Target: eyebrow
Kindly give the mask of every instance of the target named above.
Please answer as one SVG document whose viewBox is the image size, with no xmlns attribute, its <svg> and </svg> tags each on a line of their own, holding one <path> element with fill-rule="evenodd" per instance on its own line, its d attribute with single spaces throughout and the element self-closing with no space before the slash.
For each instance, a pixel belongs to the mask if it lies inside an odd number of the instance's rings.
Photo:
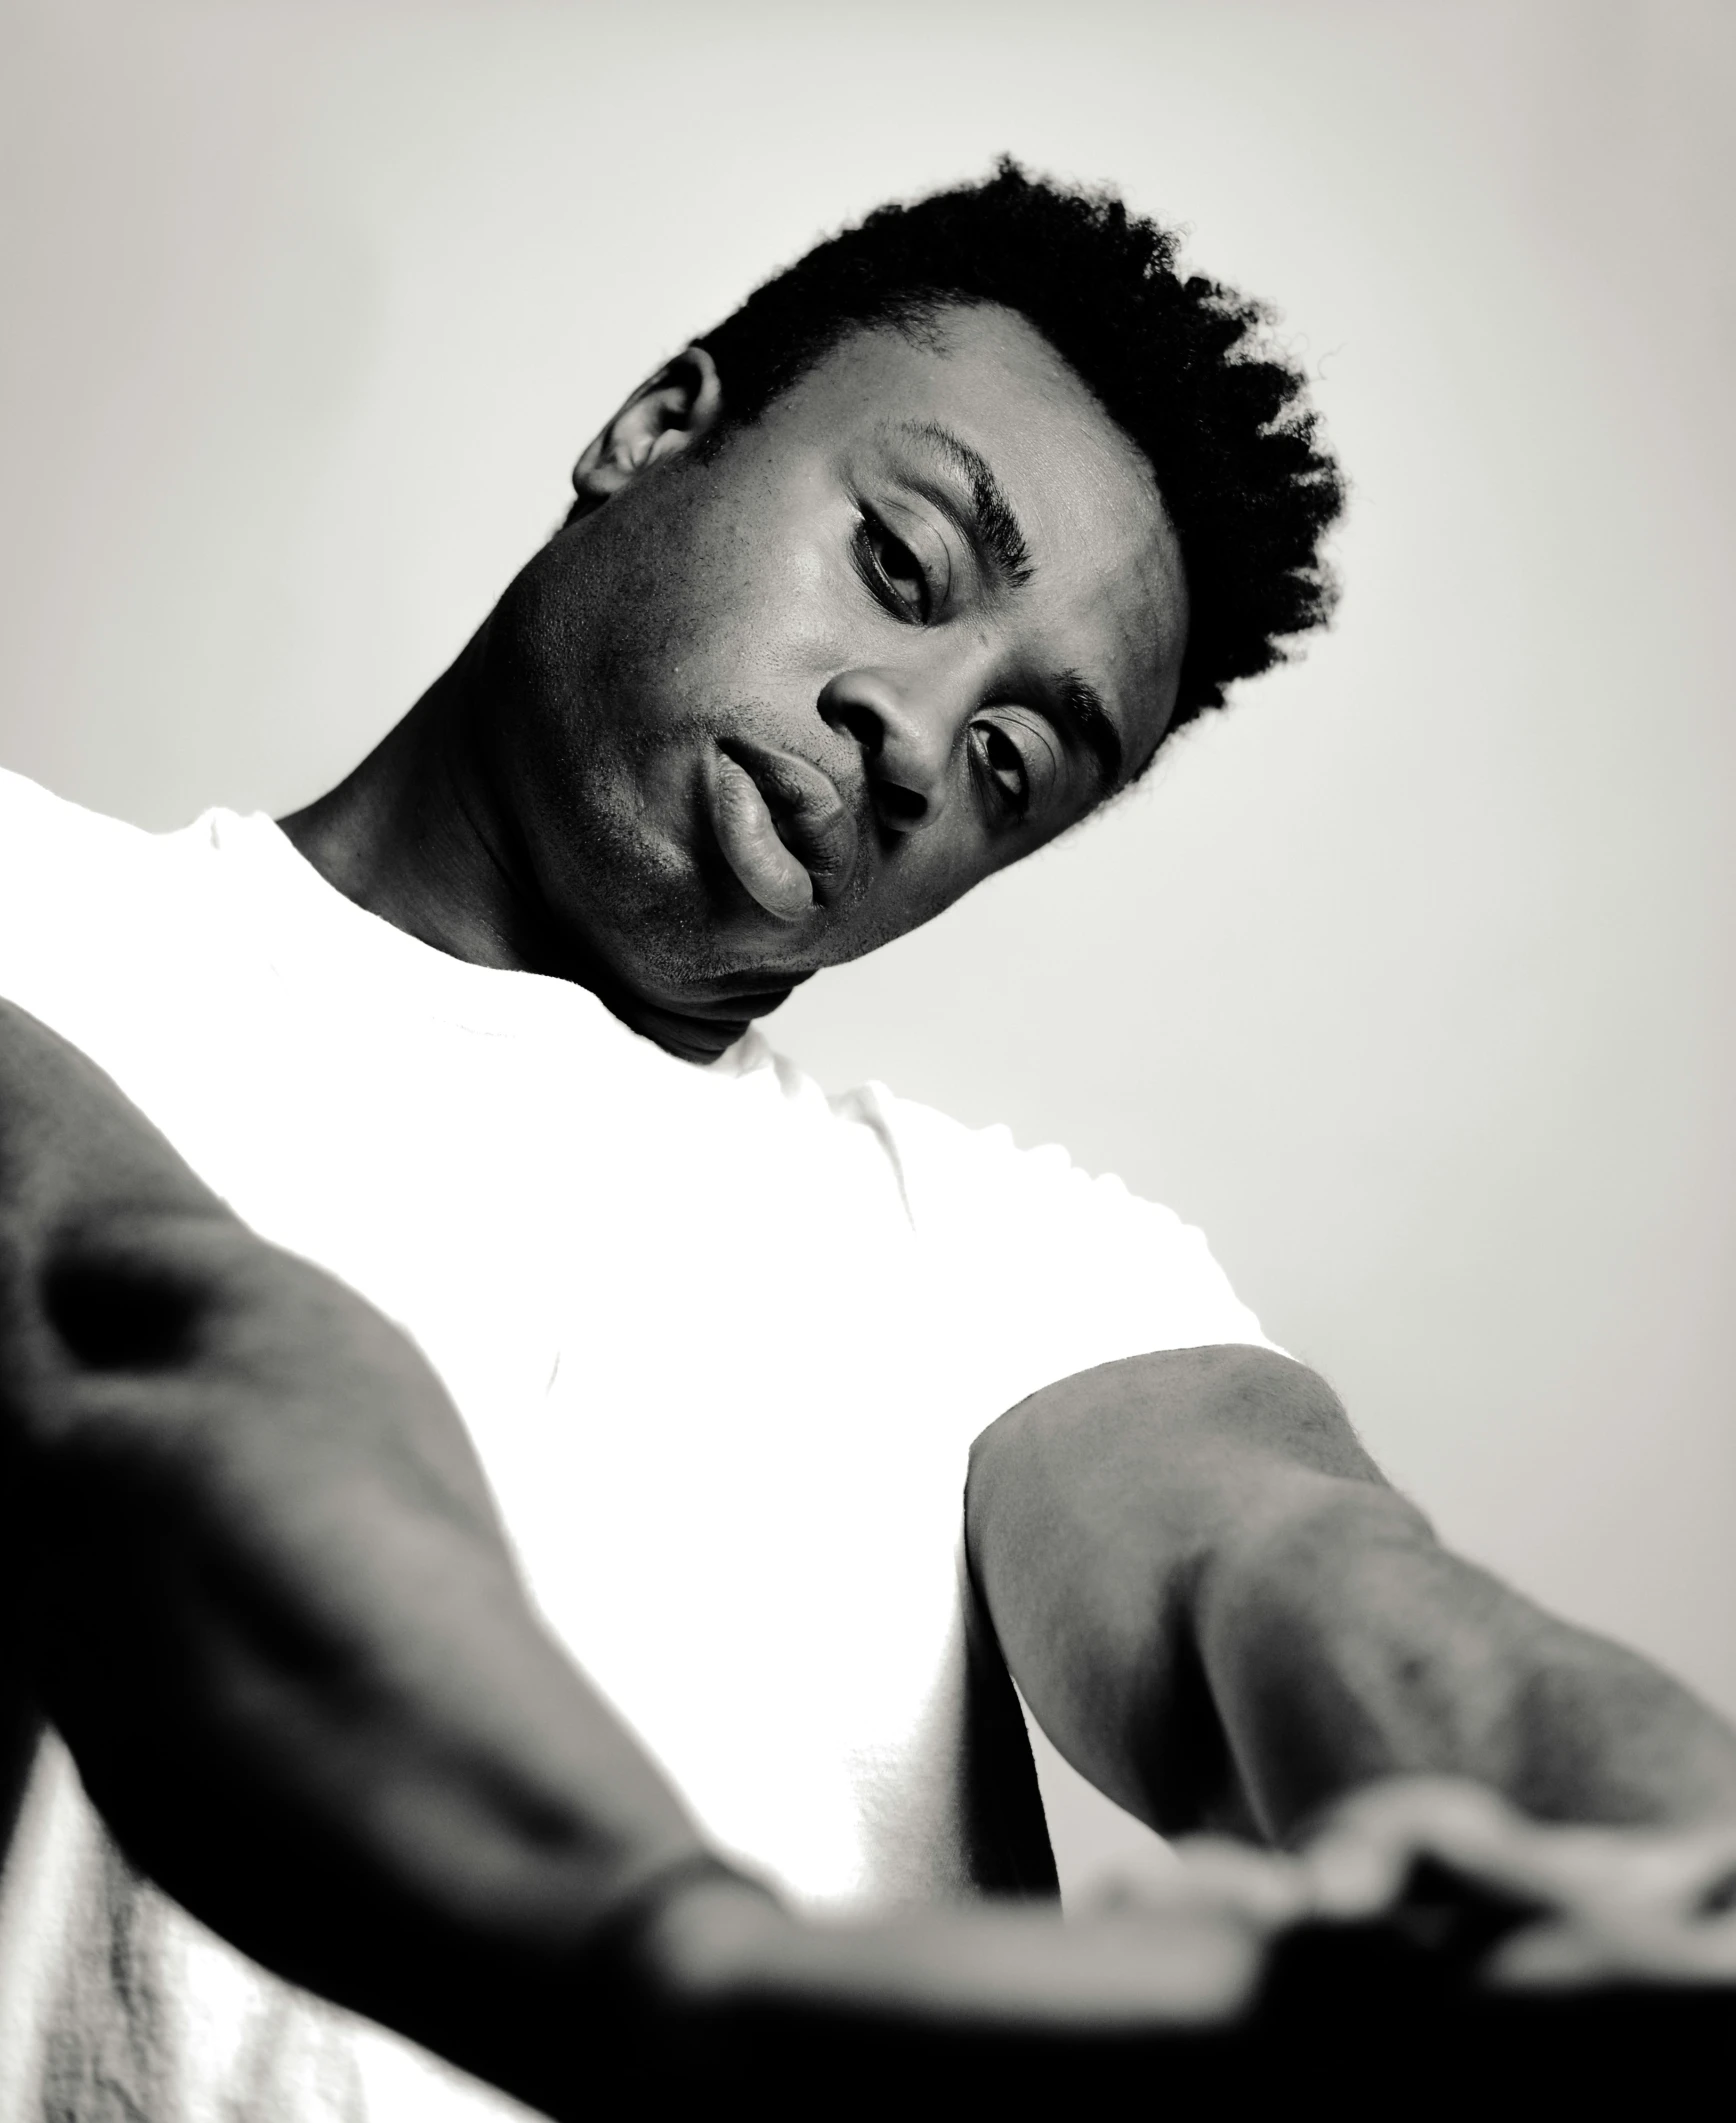
<svg viewBox="0 0 1736 2123">
<path fill-rule="evenodd" d="M 961 527 L 1010 587 L 1022 587 L 1031 580 L 1035 567 L 1016 515 L 986 458 L 963 438 L 939 421 L 900 422 L 901 430 L 939 450 L 965 479 L 970 493 L 970 514 Z M 1057 715 L 1080 746 L 1092 757 L 1105 790 L 1113 790 L 1121 780 L 1126 755 L 1120 733 L 1095 686 L 1074 671 L 1059 676 L 1054 693 Z"/>
<path fill-rule="evenodd" d="M 1124 763 L 1124 749 L 1121 736 L 1095 687 L 1072 671 L 1060 678 L 1056 698 L 1060 714 L 1079 743 L 1092 755 L 1106 790 L 1114 789 L 1121 779 Z"/>
<path fill-rule="evenodd" d="M 971 445 L 940 421 L 902 422 L 903 431 L 937 448 L 961 475 L 970 491 L 970 516 L 961 527 L 1010 587 L 1023 587 L 1035 572 L 1027 542 L 1014 511 L 987 460 Z"/>
</svg>

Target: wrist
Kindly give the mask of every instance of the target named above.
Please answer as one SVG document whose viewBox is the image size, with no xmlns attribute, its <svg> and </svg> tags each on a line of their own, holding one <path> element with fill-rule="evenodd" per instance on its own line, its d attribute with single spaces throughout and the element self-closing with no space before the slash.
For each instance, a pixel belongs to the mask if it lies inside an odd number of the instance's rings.
<svg viewBox="0 0 1736 2123">
<path fill-rule="evenodd" d="M 628 1888 L 600 1922 L 586 1958 L 624 2093 L 658 2100 L 717 2091 L 740 2082 L 746 2065 L 758 2090 L 764 2091 L 752 2006 L 767 1990 L 767 1974 L 786 1952 L 794 1921 L 767 1886 L 707 1850 L 694 1849 Z"/>
<path fill-rule="evenodd" d="M 705 1848 L 696 1846 L 624 1888 L 594 1931 L 594 1952 L 622 1975 L 655 2016 L 679 2019 L 709 2012 L 752 1981 L 771 1941 L 785 1935 L 792 1920 L 769 1886 Z"/>
</svg>

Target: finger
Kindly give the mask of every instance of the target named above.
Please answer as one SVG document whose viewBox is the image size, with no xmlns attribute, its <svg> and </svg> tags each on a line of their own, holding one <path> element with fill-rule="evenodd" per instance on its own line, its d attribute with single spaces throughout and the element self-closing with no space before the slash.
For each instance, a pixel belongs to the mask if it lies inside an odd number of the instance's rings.
<svg viewBox="0 0 1736 2123">
<path fill-rule="evenodd" d="M 1530 1856 L 1557 1884 L 1557 1892 L 1574 1907 L 1586 1912 L 1605 1910 L 1618 1919 L 1626 1912 L 1649 1912 L 1659 1921 L 1692 1920 L 1713 1916 L 1736 1902 L 1736 1833 L 1726 1826 L 1710 1830 L 1666 1831 L 1574 1827 L 1538 1830 Z"/>
<path fill-rule="evenodd" d="M 1439 1855 L 1485 1885 L 1500 1887 L 1571 1915 L 1617 1923 L 1642 1919 L 1664 1924 L 1709 1918 L 1736 1904 L 1736 1837 L 1728 1827 L 1693 1831 L 1571 1826 L 1521 1821 L 1513 1833 L 1484 1851 L 1443 1849 Z"/>
<path fill-rule="evenodd" d="M 1371 1786 L 1337 1808 L 1302 1854 L 1320 1915 L 1358 1918 L 1387 1911 L 1404 1895 L 1416 1863 L 1429 1859 L 1474 1888 L 1506 1900 L 1564 1913 L 1649 1911 L 1660 1921 L 1708 1915 L 1736 1903 L 1736 1826 L 1726 1823 L 1688 1831 L 1539 1823 L 1521 1814 L 1490 1790 L 1456 1780 L 1410 1779 Z"/>
<path fill-rule="evenodd" d="M 1312 1898 L 1303 1864 L 1288 1854 L 1264 1851 L 1227 1836 L 1199 1835 L 1178 1840 L 1173 1847 L 1179 1861 L 1165 1887 L 1172 1897 L 1193 1906 L 1217 1905 L 1231 1907 L 1256 1924 L 1270 1929 L 1292 1922 L 1311 1912 Z"/>
<path fill-rule="evenodd" d="M 1498 1945 L 1483 1965 L 1482 1980 L 1500 1990 L 1560 1990 L 1624 1981 L 1736 1985 L 1736 1921 L 1725 1919 L 1715 1924 L 1675 1923 L 1630 1919 L 1626 1924 L 1593 1923 L 1571 1918 L 1528 1926 Z"/>
<path fill-rule="evenodd" d="M 1492 1790 L 1465 1780 L 1434 1778 L 1391 1779 L 1358 1792 L 1336 1807 L 1299 1854 L 1312 1913 L 1329 1919 L 1358 1920 L 1388 1912 L 1402 1896 L 1419 1858 L 1432 1858 L 1474 1882 L 1505 1892 L 1535 1893 L 1539 1865 L 1526 1846 L 1533 1827 Z"/>
</svg>

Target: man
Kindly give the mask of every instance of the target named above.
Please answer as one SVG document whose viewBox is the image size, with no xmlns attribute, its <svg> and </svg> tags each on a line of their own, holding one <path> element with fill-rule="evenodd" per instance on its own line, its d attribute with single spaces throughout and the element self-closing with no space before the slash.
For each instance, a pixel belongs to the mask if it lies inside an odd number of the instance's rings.
<svg viewBox="0 0 1736 2123">
<path fill-rule="evenodd" d="M 1305 1906 L 1384 1906 L 1414 1848 L 1495 1878 L 1515 1907 L 1584 1857 L 1462 1789 L 1385 1799 L 1312 1871 L 1230 1860 L 1172 1907 L 1063 1926 L 1016 1696 L 1098 1787 L 1165 1832 L 1223 1823 L 1281 1845 L 1375 1779 L 1420 1770 L 1474 1781 L 1542 1820 L 1676 1830 L 1633 1862 L 1685 1908 L 1736 1810 L 1736 1737 L 1655 1668 L 1546 1616 L 1449 1554 L 1365 1457 L 1325 1383 L 1268 1345 L 1194 1233 L 1118 1188 L 870 1089 L 830 1103 L 749 1028 L 800 980 L 908 930 L 1086 816 L 1143 772 L 1164 738 L 1325 615 L 1317 548 L 1340 494 L 1290 372 L 1237 297 L 1174 272 L 1172 241 L 1122 209 L 1002 170 L 990 182 L 879 215 L 805 259 L 637 390 L 578 461 L 575 508 L 450 670 L 348 781 L 281 827 L 220 813 L 157 842 L 11 783 L 4 792 L 4 1382 L 19 1662 L 63 1740 L 38 1740 L 0 1918 L 7 2089 L 22 2114 L 471 2114 L 494 2097 L 291 1985 L 340 2001 L 553 2113 L 576 2113 L 621 2076 L 831 2075 L 917 2053 L 967 2056 L 985 2088 L 1030 2039 L 1082 2069 L 1132 2049 L 1160 2063 L 1246 2007 L 1270 1930 Z M 1526 1947 L 1536 1967 L 1590 1951 L 1561 1924 Z"/>
</svg>

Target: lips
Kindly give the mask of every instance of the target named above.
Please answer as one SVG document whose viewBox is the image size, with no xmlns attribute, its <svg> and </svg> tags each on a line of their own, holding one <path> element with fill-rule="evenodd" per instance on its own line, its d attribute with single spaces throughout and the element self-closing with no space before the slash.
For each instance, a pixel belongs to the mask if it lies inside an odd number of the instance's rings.
<svg viewBox="0 0 1736 2123">
<path fill-rule="evenodd" d="M 808 759 L 733 737 L 714 752 L 706 779 L 709 813 L 720 851 L 739 884 L 760 907 L 781 921 L 797 921 L 817 903 L 829 903 L 846 888 L 854 871 L 859 845 L 857 822 L 835 782 Z"/>
</svg>

